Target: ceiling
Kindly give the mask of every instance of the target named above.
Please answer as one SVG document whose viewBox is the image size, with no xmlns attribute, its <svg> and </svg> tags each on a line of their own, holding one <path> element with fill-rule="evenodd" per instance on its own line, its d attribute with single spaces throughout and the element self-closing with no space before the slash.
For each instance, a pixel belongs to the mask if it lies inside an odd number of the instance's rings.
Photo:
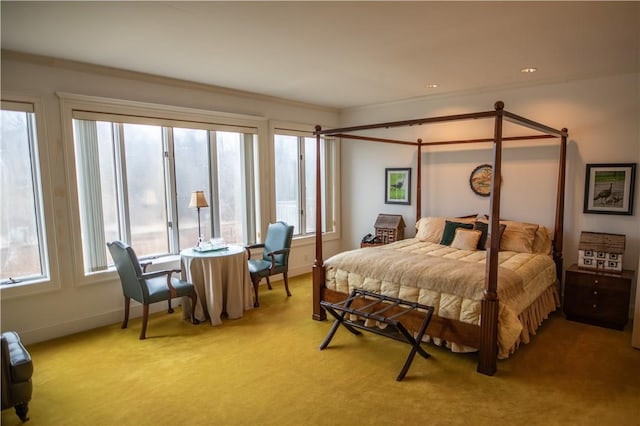
<svg viewBox="0 0 640 426">
<path fill-rule="evenodd" d="M 1 44 L 3 49 L 67 59 L 180 79 L 337 108 L 344 108 L 440 94 L 496 89 L 628 73 L 640 73 L 640 2 L 274 2 L 268 1 L 256 2 L 125 2 L 14 2 L 1 0 Z M 519 71 L 526 67 L 536 67 L 538 72 L 526 74 Z M 438 84 L 438 88 L 427 88 L 430 83 Z"/>
</svg>

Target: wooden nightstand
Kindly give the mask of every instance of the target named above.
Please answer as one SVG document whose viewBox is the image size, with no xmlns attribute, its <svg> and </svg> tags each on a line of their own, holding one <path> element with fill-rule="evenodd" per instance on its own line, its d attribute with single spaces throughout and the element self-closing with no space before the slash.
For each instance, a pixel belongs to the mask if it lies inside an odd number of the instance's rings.
<svg viewBox="0 0 640 426">
<path fill-rule="evenodd" d="M 628 320 L 631 282 L 635 271 L 623 270 L 621 274 L 597 272 L 578 268 L 575 264 L 567 269 L 565 277 L 564 299 L 563 310 L 568 319 L 579 321 L 611 328 L 623 329 Z"/>
</svg>

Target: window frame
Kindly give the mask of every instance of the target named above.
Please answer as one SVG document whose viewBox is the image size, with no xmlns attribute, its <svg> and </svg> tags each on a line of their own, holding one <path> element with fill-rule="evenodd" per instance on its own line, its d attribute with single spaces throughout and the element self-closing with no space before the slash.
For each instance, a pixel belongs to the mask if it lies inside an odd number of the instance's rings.
<svg viewBox="0 0 640 426">
<path fill-rule="evenodd" d="M 340 210 L 341 206 L 340 185 L 340 138 L 334 138 L 333 148 L 330 154 L 332 161 L 325 161 L 325 178 L 323 182 L 323 190 L 328 200 L 331 196 L 332 204 L 332 214 L 327 218 L 326 201 L 323 207 L 323 221 L 331 222 L 330 231 L 323 233 L 323 241 L 339 240 L 341 234 L 340 229 Z M 269 122 L 270 127 L 269 164 L 271 169 L 270 190 L 270 217 L 275 221 L 277 216 L 275 172 L 275 138 L 276 134 L 315 138 L 315 125 L 273 120 Z M 308 233 L 293 233 L 294 245 L 305 246 L 315 244 L 315 232 Z M 304 170 L 304 164 L 299 164 L 299 172 Z M 315 215 L 311 218 L 305 219 L 315 221 Z M 297 142 L 304 146 L 304 141 L 300 142 Z"/>
<path fill-rule="evenodd" d="M 60 272 L 56 244 L 56 221 L 54 211 L 54 178 L 51 174 L 50 154 L 46 140 L 46 117 L 44 101 L 41 97 L 32 96 L 11 92 L 3 91 L 1 98 L 3 102 L 15 104 L 27 104 L 34 110 L 35 136 L 33 143 L 34 153 L 37 158 L 31 160 L 31 164 L 38 167 L 32 174 L 32 179 L 36 179 L 40 182 L 34 182 L 38 187 L 39 204 L 36 208 L 40 221 L 39 237 L 40 251 L 45 272 L 43 276 L 36 279 L 26 279 L 14 284 L 5 284 L 0 286 L 1 297 L 7 299 L 55 291 L 61 289 Z"/>
<path fill-rule="evenodd" d="M 198 109 L 100 97 L 58 92 L 63 126 L 64 155 L 67 162 L 74 167 L 68 167 L 67 184 L 71 229 L 77 232 L 70 233 L 75 261 L 73 271 L 76 285 L 82 286 L 112 280 L 114 268 L 92 273 L 85 273 L 83 262 L 83 246 L 80 231 L 81 227 L 79 207 L 73 126 L 73 119 L 78 118 L 78 112 L 86 113 L 87 118 L 94 114 L 101 116 L 113 115 L 118 116 L 136 117 L 142 123 L 158 125 L 166 119 L 169 127 L 177 127 L 181 125 L 188 128 L 211 130 L 212 125 L 216 125 L 216 130 L 221 131 L 227 128 L 233 131 L 243 128 L 253 129 L 259 141 L 268 140 L 267 120 L 263 117 L 210 111 Z M 175 263 L 178 259 L 177 254 L 161 257 L 159 263 Z M 175 191 L 175 183 L 171 181 L 167 191 Z M 173 211 L 168 211 L 171 220 L 175 219 Z M 257 225 L 260 215 L 255 215 Z M 259 152 L 253 154 L 259 157 Z M 215 222 L 217 218 L 211 218 Z M 256 149 L 260 150 L 259 144 Z"/>
</svg>

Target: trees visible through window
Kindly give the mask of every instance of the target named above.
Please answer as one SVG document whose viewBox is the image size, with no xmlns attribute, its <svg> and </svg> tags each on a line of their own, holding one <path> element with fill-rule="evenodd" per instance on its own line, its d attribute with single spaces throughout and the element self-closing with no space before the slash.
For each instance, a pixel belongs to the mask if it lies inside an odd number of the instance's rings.
<svg viewBox="0 0 640 426">
<path fill-rule="evenodd" d="M 42 195 L 34 108 L 31 104 L 15 102 L 2 102 L 0 146 L 1 177 L 0 182 L 0 282 L 4 285 L 47 279 L 49 275 L 48 256 L 44 223 Z"/>
<path fill-rule="evenodd" d="M 205 238 L 221 237 L 230 243 L 243 244 L 254 240 L 254 235 L 246 231 L 255 229 L 254 185 L 247 172 L 253 177 L 253 158 L 257 137 L 254 131 L 250 133 L 169 125 L 165 119 L 161 125 L 113 121 L 73 119 L 80 215 L 85 273 L 106 270 L 111 262 L 106 249 L 106 242 L 118 239 L 131 244 L 140 258 L 177 254 L 180 250 L 194 245 L 198 238 L 198 220 L 196 211 L 188 207 L 192 191 L 204 191 L 210 207 L 201 209 L 202 232 Z"/>
<path fill-rule="evenodd" d="M 294 225 L 294 235 L 300 235 L 315 234 L 316 194 L 316 138 L 306 135 L 301 132 L 282 129 L 276 129 L 274 140 L 275 193 L 276 205 L 276 219 Z M 335 146 L 334 140 L 321 139 L 321 178 L 323 183 L 321 198 L 324 206 L 323 231 L 327 232 L 333 230 L 333 212 L 334 204 L 333 195 L 334 175 L 333 170 Z"/>
</svg>

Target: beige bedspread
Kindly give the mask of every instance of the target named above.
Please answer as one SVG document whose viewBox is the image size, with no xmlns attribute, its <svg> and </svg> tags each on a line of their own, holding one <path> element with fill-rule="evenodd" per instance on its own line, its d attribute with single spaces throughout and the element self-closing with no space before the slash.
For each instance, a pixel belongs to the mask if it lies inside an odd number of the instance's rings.
<svg viewBox="0 0 640 426">
<path fill-rule="evenodd" d="M 341 253 L 326 260 L 326 288 L 348 293 L 355 288 L 361 288 L 386 295 L 433 306 L 437 315 L 479 325 L 481 302 L 485 285 L 486 251 L 476 251 L 460 250 L 438 244 L 411 239 L 407 239 L 388 245 L 354 250 Z M 523 332 L 527 332 L 518 317 L 542 294 L 556 284 L 555 264 L 549 255 L 501 251 L 499 255 L 498 284 L 498 295 L 500 303 L 498 338 L 500 359 L 507 357 Z M 467 351 L 472 349 L 447 342 L 453 351 Z"/>
</svg>

